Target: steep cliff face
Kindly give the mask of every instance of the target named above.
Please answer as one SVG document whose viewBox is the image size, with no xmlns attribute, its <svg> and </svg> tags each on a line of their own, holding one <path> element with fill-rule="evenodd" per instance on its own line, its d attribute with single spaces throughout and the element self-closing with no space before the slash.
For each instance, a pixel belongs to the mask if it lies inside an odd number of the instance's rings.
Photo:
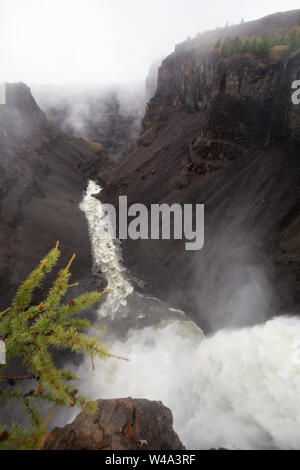
<svg viewBox="0 0 300 470">
<path fill-rule="evenodd" d="M 85 142 L 65 135 L 49 123 L 44 114 L 38 107 L 26 85 L 22 84 L 7 85 L 6 94 L 6 105 L 1 105 L 0 110 L 0 288 L 1 306 L 5 308 L 19 283 L 27 276 L 49 249 L 55 245 L 56 241 L 60 240 L 64 254 L 63 262 L 76 251 L 79 257 L 74 265 L 74 274 L 77 278 L 88 275 L 90 266 L 90 247 L 87 226 L 84 216 L 78 208 L 78 203 L 81 201 L 88 173 L 99 170 L 101 163 L 101 156 L 92 154 Z"/>
<path fill-rule="evenodd" d="M 279 34 L 298 24 L 300 14 L 299 10 L 211 33 L 180 45 L 163 62 L 159 71 L 157 92 L 148 104 L 137 149 L 123 162 L 111 171 L 103 173 L 100 178 L 107 183 L 100 199 L 116 203 L 119 194 L 127 194 L 130 203 L 137 202 L 148 204 L 161 202 L 202 203 L 206 205 L 205 249 L 197 253 L 187 253 L 180 241 L 127 241 L 123 243 L 125 262 L 144 283 L 145 288 L 196 314 L 207 329 L 227 325 L 245 324 L 260 320 L 254 311 L 238 319 L 226 309 L 221 291 L 234 295 L 241 287 L 238 278 L 245 276 L 244 285 L 256 281 L 268 293 L 271 284 L 275 289 L 274 303 L 268 301 L 261 309 L 266 316 L 275 314 L 275 306 L 281 311 L 290 311 L 299 308 L 299 176 L 300 106 L 293 105 L 291 99 L 291 83 L 300 77 L 300 53 L 281 59 L 271 56 L 262 60 L 251 54 L 234 54 L 227 58 L 214 48 L 216 39 L 238 35 L 244 37 L 267 34 Z M 259 272 L 262 267 L 267 273 L 263 280 L 253 279 L 252 267 Z M 236 282 L 229 282 L 230 277 L 237 278 Z"/>
</svg>

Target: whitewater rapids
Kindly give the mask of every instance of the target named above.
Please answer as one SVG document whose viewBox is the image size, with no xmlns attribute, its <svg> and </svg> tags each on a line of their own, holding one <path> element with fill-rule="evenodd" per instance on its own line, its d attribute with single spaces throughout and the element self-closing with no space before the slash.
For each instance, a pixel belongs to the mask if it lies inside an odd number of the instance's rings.
<svg viewBox="0 0 300 470">
<path fill-rule="evenodd" d="M 300 449 L 300 319 L 296 317 L 278 317 L 261 325 L 230 331 L 223 330 L 210 337 L 203 338 L 201 330 L 192 323 L 184 320 L 168 321 L 156 327 L 148 327 L 141 330 L 131 329 L 123 340 L 114 341 L 109 347 L 113 352 L 129 358 L 130 362 L 111 360 L 98 362 L 93 374 L 89 362 L 84 362 L 76 372 L 81 379 L 81 390 L 94 399 L 123 397 L 146 398 L 161 401 L 173 411 L 174 427 L 187 449 L 227 448 L 232 449 Z M 109 262 L 105 262 L 107 278 L 115 290 L 121 283 L 121 302 L 127 301 L 124 294 L 130 290 L 118 253 L 111 250 Z M 101 203 L 90 196 L 95 201 L 94 208 L 86 198 L 84 209 L 89 204 L 88 218 L 95 262 L 102 264 L 106 258 L 102 242 L 97 241 L 97 226 Z M 108 301 L 118 305 L 119 294 L 115 293 Z"/>
<path fill-rule="evenodd" d="M 107 220 L 101 204 L 94 196 L 100 193 L 101 187 L 94 182 L 90 180 L 87 189 L 86 193 L 79 207 L 84 212 L 87 219 L 91 244 L 93 260 L 93 271 L 96 276 L 103 275 L 106 279 L 109 290 L 106 301 L 99 311 L 99 315 L 114 317 L 120 306 L 125 306 L 127 297 L 133 292 L 133 288 L 127 279 L 125 273 L 125 269 L 121 262 L 121 255 L 120 250 L 115 241 L 111 239 L 107 225 Z"/>
</svg>

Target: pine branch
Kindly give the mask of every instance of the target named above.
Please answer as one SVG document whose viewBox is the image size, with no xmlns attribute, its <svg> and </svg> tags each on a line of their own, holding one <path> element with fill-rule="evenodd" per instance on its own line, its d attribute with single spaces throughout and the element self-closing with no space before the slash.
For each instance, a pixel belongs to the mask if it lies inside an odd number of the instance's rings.
<svg viewBox="0 0 300 470">
<path fill-rule="evenodd" d="M 23 282 L 18 291 L 13 301 L 12 305 L 15 310 L 20 312 L 27 308 L 30 303 L 32 298 L 32 294 L 35 288 L 39 287 L 44 278 L 47 273 L 49 273 L 56 264 L 60 254 L 58 247 L 59 243 L 57 242 L 56 246 L 41 262 L 38 268 L 31 273 L 27 280 Z"/>
<path fill-rule="evenodd" d="M 97 342 L 105 328 L 91 325 L 89 320 L 75 316 L 80 312 L 93 306 L 108 291 L 85 293 L 65 304 L 61 305 L 62 300 L 68 289 L 78 285 L 69 283 L 71 275 L 70 268 L 75 258 L 74 254 L 66 267 L 59 272 L 45 300 L 36 305 L 32 305 L 33 293 L 56 264 L 60 255 L 57 242 L 56 247 L 43 259 L 39 265 L 22 284 L 18 290 L 11 307 L 0 313 L 0 337 L 5 341 L 8 365 L 12 358 L 21 357 L 27 373 L 22 375 L 1 374 L 0 380 L 7 380 L 10 386 L 10 390 L 0 390 L 0 402 L 16 401 L 22 405 L 24 410 L 30 418 L 31 426 L 28 430 L 13 426 L 0 428 L 0 448 L 14 449 L 40 449 L 46 438 L 46 427 L 55 411 L 60 406 L 78 406 L 87 412 L 94 413 L 97 405 L 78 393 L 73 382 L 78 379 L 74 374 L 55 366 L 50 348 L 61 349 L 66 349 L 76 353 L 85 354 L 91 357 L 93 370 L 95 357 L 126 359 L 112 354 Z M 28 380 L 37 380 L 36 389 L 26 392 L 15 386 L 15 383 L 22 383 Z M 41 412 L 37 404 L 41 401 L 52 404 L 51 413 L 43 420 Z M 96 337 L 91 337 L 82 331 L 89 330 L 93 328 L 98 329 Z"/>
</svg>

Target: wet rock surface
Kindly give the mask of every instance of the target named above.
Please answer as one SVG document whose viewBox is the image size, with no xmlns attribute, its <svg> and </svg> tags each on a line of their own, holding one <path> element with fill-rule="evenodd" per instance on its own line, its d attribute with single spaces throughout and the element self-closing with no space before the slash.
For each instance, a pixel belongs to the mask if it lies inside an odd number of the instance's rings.
<svg viewBox="0 0 300 470">
<path fill-rule="evenodd" d="M 171 411 L 160 402 L 153 402 L 148 400 L 128 398 L 124 399 L 98 400 L 98 409 L 94 417 L 80 412 L 73 423 L 61 428 L 54 429 L 47 440 L 43 450 L 180 450 L 185 449 L 173 429 L 173 419 Z"/>
</svg>

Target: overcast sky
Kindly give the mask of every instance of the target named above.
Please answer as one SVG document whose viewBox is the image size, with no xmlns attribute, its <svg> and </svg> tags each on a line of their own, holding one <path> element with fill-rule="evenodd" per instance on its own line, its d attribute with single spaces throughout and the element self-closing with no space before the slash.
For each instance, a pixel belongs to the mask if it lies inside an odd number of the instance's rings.
<svg viewBox="0 0 300 470">
<path fill-rule="evenodd" d="M 250 20 L 275 12 L 299 8 L 299 0 L 252 0 L 248 1 L 234 0 L 72 0 L 0 0 L 0 81 L 23 81 L 29 84 L 107 84 L 126 83 L 144 79 L 151 63 L 156 59 L 173 51 L 175 44 L 202 31 L 224 25 L 228 22 L 239 23 L 241 19 Z"/>
</svg>

